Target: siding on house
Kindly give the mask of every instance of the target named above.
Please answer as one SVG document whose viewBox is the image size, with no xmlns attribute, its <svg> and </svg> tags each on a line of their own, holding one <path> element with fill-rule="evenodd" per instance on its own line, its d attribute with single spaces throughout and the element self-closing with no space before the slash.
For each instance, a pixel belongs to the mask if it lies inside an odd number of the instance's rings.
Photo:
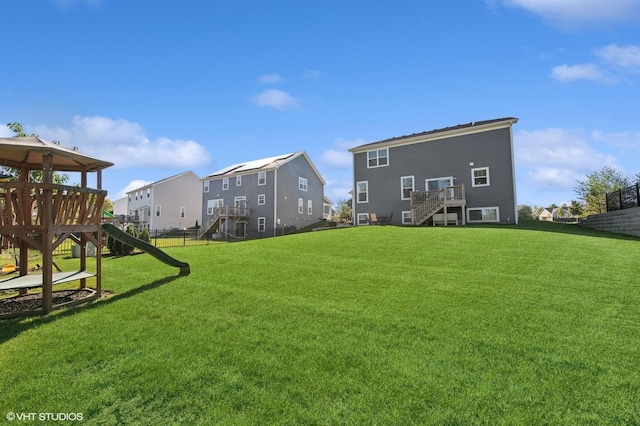
<svg viewBox="0 0 640 426">
<path fill-rule="evenodd" d="M 201 221 L 201 185 L 200 178 L 191 171 L 187 171 L 138 188 L 127 193 L 127 214 L 132 222 L 136 224 L 139 230 L 146 228 L 150 230 L 159 230 L 182 229 L 192 227 Z"/>
<path fill-rule="evenodd" d="M 293 153 L 235 164 L 218 171 L 202 179 L 202 215 L 203 225 L 206 229 L 215 216 L 208 208 L 210 201 L 221 200 L 223 206 L 234 206 L 236 197 L 246 197 L 246 206 L 249 210 L 249 216 L 211 225 L 215 228 L 210 231 L 214 236 L 237 235 L 236 222 L 246 222 L 246 235 L 242 237 L 247 239 L 276 236 L 278 227 L 292 227 L 300 228 L 316 222 L 322 218 L 324 188 L 325 182 L 305 152 L 300 151 Z M 264 185 L 259 185 L 259 173 L 265 173 L 266 181 Z M 306 179 L 306 190 L 299 190 L 300 178 Z M 303 212 L 299 213 L 299 199 L 303 200 Z M 241 176 L 241 186 L 236 185 L 237 176 Z M 228 189 L 223 189 L 223 183 L 228 178 Z M 259 204 L 260 195 L 264 195 L 264 204 Z M 260 231 L 259 226 L 264 223 L 264 231 Z M 312 212 L 307 211 L 311 201 Z M 209 190 L 205 192 L 206 184 Z"/>
<path fill-rule="evenodd" d="M 354 163 L 354 189 L 359 182 L 368 182 L 368 202 L 357 202 L 357 192 L 354 196 L 354 221 L 359 213 L 374 213 L 388 217 L 393 212 L 392 224 L 402 224 L 402 213 L 411 210 L 411 201 L 402 199 L 401 178 L 413 176 L 414 190 L 426 191 L 426 179 L 453 177 L 454 185 L 463 184 L 466 192 L 466 210 L 459 213 L 466 215 L 469 209 L 495 207 L 499 208 L 499 222 L 517 222 L 515 183 L 511 126 L 518 119 L 507 118 L 473 123 L 375 142 L 351 149 Z M 368 167 L 368 151 L 388 149 L 387 165 L 379 167 Z M 473 170 L 487 167 L 489 172 L 489 186 L 473 186 Z"/>
</svg>

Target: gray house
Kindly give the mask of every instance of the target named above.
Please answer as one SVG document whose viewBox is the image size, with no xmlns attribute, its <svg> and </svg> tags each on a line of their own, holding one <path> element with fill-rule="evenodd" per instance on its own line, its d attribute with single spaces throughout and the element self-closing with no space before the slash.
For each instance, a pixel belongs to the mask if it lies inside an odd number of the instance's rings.
<svg viewBox="0 0 640 426">
<path fill-rule="evenodd" d="M 126 221 L 137 226 L 139 231 L 145 228 L 151 231 L 159 230 L 183 229 L 195 226 L 201 218 L 202 202 L 200 194 L 200 178 L 190 170 L 182 173 L 163 179 L 127 192 L 127 210 L 128 214 Z"/>
<path fill-rule="evenodd" d="M 324 180 L 305 151 L 291 153 L 232 165 L 216 172 L 202 179 L 202 236 L 210 235 L 214 238 L 226 239 L 230 237 L 248 239 L 276 236 L 314 223 L 322 219 L 325 209 Z"/>
<path fill-rule="evenodd" d="M 387 139 L 349 149 L 353 154 L 355 192 L 353 206 L 354 221 L 358 225 L 375 223 L 445 225 L 472 223 L 518 223 L 512 136 L 512 125 L 519 120 L 509 117 L 459 125 L 415 134 Z"/>
</svg>

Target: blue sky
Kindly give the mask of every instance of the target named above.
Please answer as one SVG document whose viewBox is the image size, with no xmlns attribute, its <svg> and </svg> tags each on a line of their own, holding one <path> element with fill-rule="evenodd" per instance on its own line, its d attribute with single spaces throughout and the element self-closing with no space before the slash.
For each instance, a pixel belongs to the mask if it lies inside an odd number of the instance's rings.
<svg viewBox="0 0 640 426">
<path fill-rule="evenodd" d="M 116 164 L 103 173 L 103 186 L 114 200 L 134 188 L 190 169 L 201 177 L 234 163 L 306 150 L 328 183 L 325 193 L 334 201 L 348 198 L 352 177 L 350 148 L 368 142 L 465 123 L 511 116 L 520 118 L 514 129 L 518 203 L 541 206 L 571 202 L 577 182 L 607 164 L 631 177 L 640 171 L 640 0 L 472 0 L 336 1 L 92 0 L 8 0 L 3 2 L 0 74 L 0 123 L 21 122 L 26 130 Z M 12 135 L 6 127 L 0 125 L 0 136 Z"/>
</svg>

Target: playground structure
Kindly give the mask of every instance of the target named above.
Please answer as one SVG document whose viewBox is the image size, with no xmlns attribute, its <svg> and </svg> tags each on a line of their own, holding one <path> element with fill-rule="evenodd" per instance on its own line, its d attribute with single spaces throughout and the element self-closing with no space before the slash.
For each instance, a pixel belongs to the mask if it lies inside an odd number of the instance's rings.
<svg viewBox="0 0 640 426">
<path fill-rule="evenodd" d="M 97 297 L 101 296 L 101 260 L 102 242 L 101 213 L 107 192 L 102 189 L 102 170 L 114 164 L 97 159 L 43 140 L 37 137 L 21 137 L 17 138 L 0 138 L 0 165 L 16 169 L 19 173 L 17 181 L 0 182 L 0 232 L 3 248 L 7 249 L 9 242 L 19 249 L 19 276 L 12 279 L 9 288 L 25 290 L 29 287 L 42 287 L 42 314 L 52 311 L 53 283 L 80 280 L 80 288 L 86 288 L 86 279 L 95 275 Z M 53 250 L 66 239 L 71 239 L 81 247 L 80 266 L 77 272 L 54 274 Z M 80 186 L 57 185 L 53 183 L 54 172 L 80 172 Z M 28 275 L 28 254 L 30 248 L 42 252 L 42 275 Z M 87 260 L 86 247 L 89 242 L 96 247 L 96 273 L 86 272 Z M 30 182 L 31 171 L 41 171 L 42 183 Z M 87 183 L 89 173 L 96 173 L 96 189 L 88 188 Z"/>
</svg>

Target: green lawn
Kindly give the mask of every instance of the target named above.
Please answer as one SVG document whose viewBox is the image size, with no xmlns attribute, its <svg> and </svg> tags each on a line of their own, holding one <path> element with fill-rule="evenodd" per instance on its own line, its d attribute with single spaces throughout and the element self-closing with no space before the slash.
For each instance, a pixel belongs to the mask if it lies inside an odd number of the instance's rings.
<svg viewBox="0 0 640 426">
<path fill-rule="evenodd" d="M 103 286 L 116 295 L 87 307 L 55 312 L 46 317 L 0 321 L 0 414 L 42 412 L 83 413 L 84 424 L 328 424 L 640 424 L 640 240 L 580 229 L 572 225 L 534 224 L 521 226 L 411 227 L 365 227 L 324 231 L 240 243 L 167 249 L 172 256 L 190 263 L 192 274 L 185 277 L 147 255 L 103 259 Z"/>
</svg>

